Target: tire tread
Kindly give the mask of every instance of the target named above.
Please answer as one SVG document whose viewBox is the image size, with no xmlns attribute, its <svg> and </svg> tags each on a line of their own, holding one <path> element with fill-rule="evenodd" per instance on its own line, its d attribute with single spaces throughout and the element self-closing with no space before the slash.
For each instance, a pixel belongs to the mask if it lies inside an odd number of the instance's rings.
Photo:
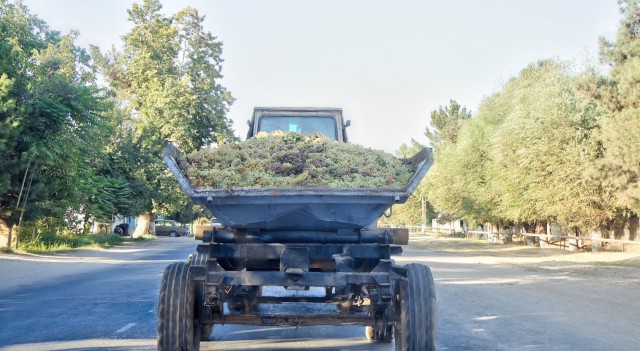
<svg viewBox="0 0 640 351">
<path fill-rule="evenodd" d="M 407 280 L 400 283 L 399 291 L 400 299 L 399 303 L 401 320 L 396 326 L 395 331 L 396 351 L 431 351 L 437 349 L 436 293 L 432 275 L 429 267 L 421 264 L 409 264 Z"/>
<path fill-rule="evenodd" d="M 194 327 L 194 291 L 189 272 L 188 264 L 180 262 L 169 265 L 164 272 L 161 284 L 158 307 L 158 350 L 168 350 L 195 351 L 199 350 L 199 336 Z"/>
</svg>

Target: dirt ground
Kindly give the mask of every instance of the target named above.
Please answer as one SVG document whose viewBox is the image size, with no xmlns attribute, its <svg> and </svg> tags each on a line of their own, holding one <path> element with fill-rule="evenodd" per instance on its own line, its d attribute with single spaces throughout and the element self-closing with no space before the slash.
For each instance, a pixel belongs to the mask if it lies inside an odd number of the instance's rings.
<svg viewBox="0 0 640 351">
<path fill-rule="evenodd" d="M 640 329 L 640 253 L 605 252 L 595 253 L 572 253 L 556 248 L 544 248 L 496 244 L 475 240 L 413 235 L 409 246 L 404 247 L 404 255 L 397 258 L 398 263 L 418 262 L 429 265 L 432 269 L 438 296 L 438 342 L 440 350 L 638 350 L 637 334 Z"/>
<path fill-rule="evenodd" d="M 544 271 L 555 272 L 562 270 L 569 274 L 598 276 L 602 278 L 611 277 L 611 273 L 615 271 L 615 277 L 627 277 L 631 279 L 640 279 L 640 250 L 629 252 L 583 252 L 575 253 L 559 248 L 545 248 L 525 246 L 520 244 L 493 244 L 482 240 L 427 236 L 414 236 L 412 240 L 412 246 L 428 249 L 433 251 L 444 252 L 454 254 L 461 259 L 468 258 L 469 261 L 492 265 L 504 265 L 531 271 Z"/>
</svg>

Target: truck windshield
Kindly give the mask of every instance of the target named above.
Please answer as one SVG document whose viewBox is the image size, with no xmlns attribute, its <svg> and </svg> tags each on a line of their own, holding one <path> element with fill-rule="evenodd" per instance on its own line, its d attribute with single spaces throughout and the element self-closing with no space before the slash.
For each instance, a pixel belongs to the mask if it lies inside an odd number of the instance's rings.
<svg viewBox="0 0 640 351">
<path fill-rule="evenodd" d="M 273 132 L 278 130 L 288 132 L 308 133 L 310 134 L 318 132 L 327 137 L 334 140 L 337 140 L 337 136 L 335 119 L 331 117 L 315 116 L 262 116 L 259 122 L 258 131 Z"/>
</svg>

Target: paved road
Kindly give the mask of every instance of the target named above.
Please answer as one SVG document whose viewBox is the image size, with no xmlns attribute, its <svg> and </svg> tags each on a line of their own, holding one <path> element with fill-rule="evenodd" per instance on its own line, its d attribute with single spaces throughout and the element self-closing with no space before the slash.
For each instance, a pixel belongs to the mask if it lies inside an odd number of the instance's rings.
<svg viewBox="0 0 640 351">
<path fill-rule="evenodd" d="M 29 258 L 24 256 L 22 260 L 8 259 L 0 256 L 0 279 L 3 283 L 0 290 L 0 345 L 17 345 L 15 349 L 39 349 L 58 349 L 82 347 L 92 348 L 103 344 L 119 346 L 119 342 L 103 342 L 95 339 L 143 339 L 149 345 L 148 339 L 155 337 L 156 309 L 159 284 L 164 267 L 175 260 L 183 260 L 196 249 L 193 239 L 183 238 L 163 238 L 157 240 L 126 245 L 106 250 L 86 250 L 68 254 Z M 130 349 L 128 341 L 122 349 Z M 22 344 L 33 344 L 28 347 Z"/>
<path fill-rule="evenodd" d="M 432 268 L 436 282 L 439 304 L 439 349 L 447 350 L 636 350 L 640 323 L 640 279 L 612 279 L 610 274 L 603 276 L 573 274 L 570 268 L 544 272 L 499 264 L 488 264 L 480 257 L 430 251 L 419 246 L 409 246 L 399 262 L 427 262 Z M 63 255 L 24 257 L 0 254 L 0 350 L 155 350 L 156 309 L 159 283 L 164 266 L 173 261 L 183 260 L 196 246 L 190 238 L 163 238 L 153 241 L 131 244 L 108 250 L 87 250 Z M 278 351 L 303 349 L 327 351 L 348 350 L 394 350 L 391 344 L 368 344 L 364 338 L 362 327 L 274 327 L 216 326 L 212 340 L 201 345 L 202 350 L 243 350 Z M 622 296 L 623 302 L 612 302 L 616 296 Z"/>
</svg>

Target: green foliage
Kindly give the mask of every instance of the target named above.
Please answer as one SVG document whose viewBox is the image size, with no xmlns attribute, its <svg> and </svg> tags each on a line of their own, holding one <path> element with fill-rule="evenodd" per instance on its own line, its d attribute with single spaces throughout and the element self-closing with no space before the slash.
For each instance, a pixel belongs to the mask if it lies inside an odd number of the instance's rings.
<svg viewBox="0 0 640 351">
<path fill-rule="evenodd" d="M 130 32 L 123 37 L 123 53 L 113 52 L 101 54 L 98 48 L 93 48 L 98 63 L 113 89 L 135 109 L 136 117 L 133 121 L 136 140 L 142 141 L 144 148 L 170 139 L 189 152 L 199 149 L 203 146 L 235 139 L 231 126 L 231 121 L 225 116 L 229 106 L 234 100 L 228 91 L 218 82 L 221 77 L 222 45 L 211 33 L 205 31 L 202 26 L 203 19 L 194 8 L 186 8 L 171 17 L 161 13 L 162 6 L 158 0 L 144 0 L 142 4 L 134 3 L 128 13 L 130 22 L 134 25 Z"/>
<path fill-rule="evenodd" d="M 53 229 L 45 229 L 34 240 L 28 241 L 28 240 L 21 244 L 20 251 L 37 254 L 59 252 L 69 251 L 77 248 L 88 247 L 100 247 L 105 248 L 131 241 L 145 240 L 141 238 L 124 238 L 117 235 L 107 233 L 88 235 L 78 235 L 62 234 Z"/>
<path fill-rule="evenodd" d="M 61 218 L 70 208 L 79 207 L 87 203 L 89 194 L 82 192 L 79 185 L 86 173 L 100 162 L 106 135 L 110 134 L 109 117 L 105 113 L 108 109 L 105 92 L 95 84 L 94 70 L 88 54 L 74 44 L 77 33 L 63 35 L 49 30 L 45 23 L 30 13 L 24 5 L 1 1 L 0 6 L 0 34 L 2 38 L 0 48 L 0 66 L 2 70 L 0 82 L 0 166 L 3 170 L 0 180 L 0 219 L 10 225 L 17 223 L 21 217 L 26 221 L 48 216 Z"/>
<path fill-rule="evenodd" d="M 491 186 L 498 199 L 497 210 L 501 217 L 512 222 L 530 222 L 548 220 L 556 221 L 566 226 L 586 229 L 598 227 L 613 215 L 613 205 L 609 200 L 611 195 L 607 190 L 607 184 L 590 178 L 588 168 L 598 160 L 600 146 L 595 134 L 602 111 L 576 91 L 574 78 L 568 76 L 564 67 L 554 62 L 542 62 L 525 69 L 514 83 L 512 91 L 515 103 L 508 117 L 496 132 L 498 141 L 492 150 L 493 161 L 503 167 L 490 167 Z"/>
<path fill-rule="evenodd" d="M 590 101 L 576 91 L 575 81 L 561 64 L 551 61 L 544 61 L 529 66 L 517 77 L 510 80 L 500 91 L 483 101 L 476 117 L 463 126 L 456 144 L 447 144 L 436 158 L 436 162 L 427 177 L 428 197 L 437 209 L 474 223 L 492 222 L 497 223 L 532 223 L 538 221 L 556 221 L 566 226 L 584 229 L 597 227 L 613 216 L 614 207 L 609 199 L 611 195 L 606 183 L 589 176 L 589 165 L 594 164 L 599 157 L 600 143 L 594 135 L 602 112 Z"/>
<path fill-rule="evenodd" d="M 612 181 L 616 190 L 617 205 L 623 208 L 627 208 L 636 213 L 640 213 L 640 147 L 639 143 L 640 137 L 640 108 L 626 108 L 619 112 L 613 113 L 603 121 L 602 134 L 602 141 L 605 148 L 605 159 L 598 165 L 601 172 L 601 177 Z"/>
<path fill-rule="evenodd" d="M 616 41 L 612 43 L 601 38 L 601 60 L 610 65 L 611 69 L 607 77 L 599 76 L 593 72 L 582 81 L 582 89 L 609 112 L 602 120 L 602 128 L 600 136 L 604 150 L 604 158 L 594 166 L 600 178 L 610 180 L 615 188 L 615 196 L 619 207 L 628 209 L 636 213 L 640 212 L 640 134 L 640 1 L 636 0 L 619 1 L 623 17 L 618 30 Z"/>
<path fill-rule="evenodd" d="M 134 198 L 131 208 L 136 214 L 152 211 L 168 214 L 193 213 L 192 205 L 180 190 L 177 183 L 162 161 L 162 150 L 165 140 L 172 140 L 189 153 L 207 145 L 235 140 L 230 120 L 225 115 L 234 99 L 219 82 L 221 78 L 222 44 L 210 33 L 204 30 L 202 24 L 204 19 L 195 9 L 186 8 L 171 16 L 161 14 L 162 6 L 158 0 L 146 0 L 141 3 L 134 3 L 128 11 L 129 20 L 134 26 L 123 38 L 123 51 L 102 53 L 97 47 L 92 48 L 97 64 L 117 97 L 123 102 L 121 109 L 129 112 L 132 118 L 123 118 L 117 134 L 116 147 L 110 150 L 114 164 L 112 174 L 127 180 Z"/>
<path fill-rule="evenodd" d="M 269 134 L 263 133 L 242 143 L 228 143 L 215 148 L 207 148 L 191 154 L 181 161 L 181 166 L 195 188 L 269 187 L 320 187 L 343 188 L 404 188 L 412 175 L 411 167 L 391 155 L 352 144 L 340 143 L 326 138 L 318 133 L 311 135 L 292 132 L 275 132 Z"/>
<path fill-rule="evenodd" d="M 430 117 L 430 123 L 433 129 L 433 132 L 429 127 L 425 131 L 425 135 L 429 138 L 434 149 L 437 152 L 442 145 L 456 142 L 460 130 L 464 124 L 465 121 L 471 118 L 471 112 L 467 111 L 466 107 L 462 107 L 454 100 L 451 99 L 448 106 L 440 106 L 438 110 L 432 111 Z"/>
<path fill-rule="evenodd" d="M 409 158 L 413 156 L 422 150 L 422 149 L 426 147 L 414 139 L 412 138 L 409 145 L 405 143 L 402 144 L 396 152 L 396 156 L 400 158 Z"/>
<path fill-rule="evenodd" d="M 483 101 L 475 118 L 464 124 L 456 137 L 441 143 L 433 166 L 427 177 L 428 198 L 438 210 L 473 223 L 492 222 L 500 224 L 557 222 L 566 227 L 584 231 L 601 228 L 621 213 L 638 212 L 640 204 L 640 99 L 640 4 L 637 0 L 620 1 L 623 18 L 615 44 L 601 38 L 601 58 L 612 67 L 608 76 L 602 76 L 591 70 L 573 77 L 565 66 L 552 60 L 530 65 L 498 91 Z M 431 115 L 446 121 L 448 114 L 435 112 Z"/>
<path fill-rule="evenodd" d="M 485 221 L 496 221 L 495 216 L 492 212 L 492 198 L 486 190 L 487 181 L 486 166 L 489 161 L 488 149 L 489 145 L 488 137 L 492 128 L 492 119 L 473 119 L 463 127 L 459 135 L 459 142 L 455 144 L 446 144 L 439 153 L 435 155 L 434 164 L 426 177 L 427 199 L 438 211 L 455 218 L 462 218 L 473 223 L 479 223 Z"/>
<path fill-rule="evenodd" d="M 124 38 L 124 51 L 102 54 L 98 48 L 92 48 L 92 55 L 75 45 L 77 33 L 62 34 L 52 30 L 20 2 L 0 1 L 0 132 L 0 220 L 11 226 L 19 222 L 44 225 L 57 232 L 62 228 L 82 228 L 85 233 L 94 221 L 110 221 L 115 214 L 134 215 L 153 209 L 185 216 L 194 215 L 192 206 L 162 162 L 161 151 L 165 139 L 173 139 L 189 151 L 211 143 L 234 140 L 231 124 L 225 115 L 234 98 L 219 84 L 221 65 L 221 43 L 202 28 L 203 18 L 193 9 L 184 9 L 174 16 L 162 15 L 159 1 L 147 1 L 132 6 L 128 16 L 135 27 Z M 96 82 L 98 67 L 110 85 L 111 91 L 103 90 Z M 84 214 L 82 224 L 78 219 L 78 214 Z"/>
<path fill-rule="evenodd" d="M 120 178 L 114 178 L 107 176 L 96 175 L 96 176 L 88 177 L 82 180 L 81 186 L 85 187 L 84 192 L 89 195 L 89 201 L 84 214 L 94 219 L 99 222 L 106 222 L 110 221 L 118 214 L 128 214 L 132 201 L 132 193 L 126 181 Z"/>
</svg>

